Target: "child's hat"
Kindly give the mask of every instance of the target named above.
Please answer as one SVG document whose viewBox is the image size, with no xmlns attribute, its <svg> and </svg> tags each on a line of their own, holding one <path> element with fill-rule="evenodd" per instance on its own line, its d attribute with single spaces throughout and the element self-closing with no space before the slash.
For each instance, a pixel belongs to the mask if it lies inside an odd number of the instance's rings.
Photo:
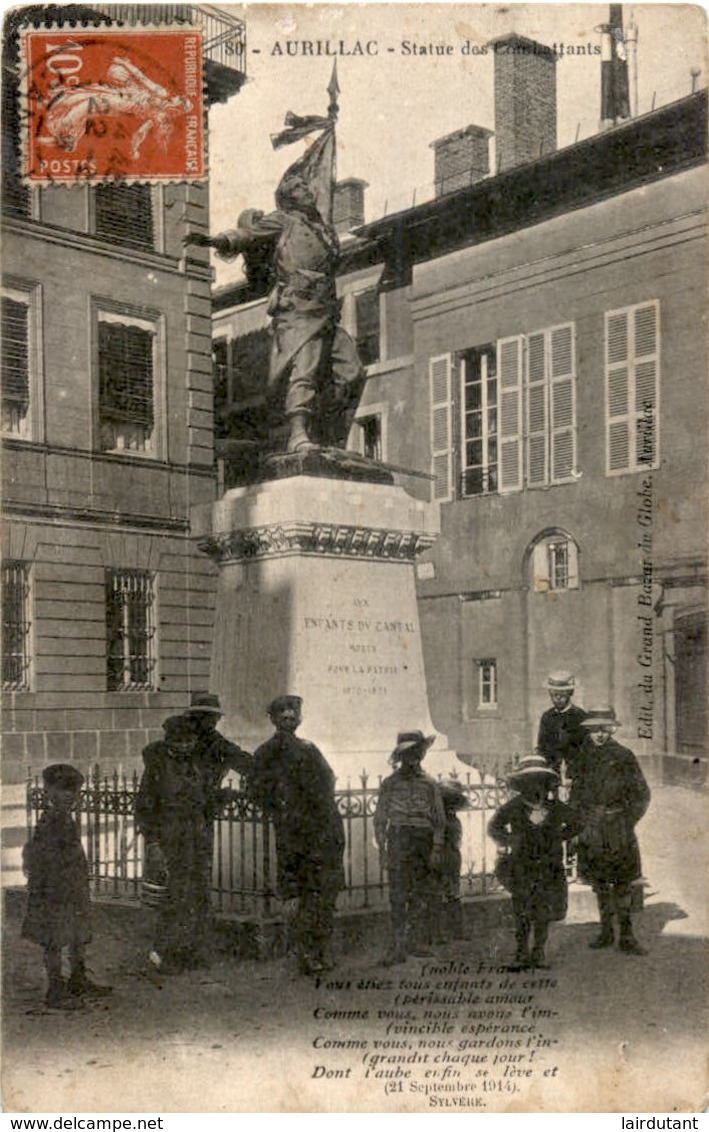
<svg viewBox="0 0 709 1132">
<path fill-rule="evenodd" d="M 424 754 L 434 742 L 436 737 L 435 735 L 425 736 L 421 730 L 399 732 L 397 736 L 397 742 L 391 757 L 398 757 L 405 752 L 414 749 L 421 749 Z"/>
<path fill-rule="evenodd" d="M 600 708 L 589 709 L 585 718 L 581 721 L 581 725 L 587 729 L 594 729 L 615 730 L 620 724 L 616 716 L 615 710 L 609 706 L 598 707 Z"/>
<path fill-rule="evenodd" d="M 558 671 L 551 673 L 547 676 L 546 686 L 550 693 L 557 692 L 573 692 L 575 689 L 575 678 L 573 674 L 567 671 Z"/>
<path fill-rule="evenodd" d="M 55 787 L 70 790 L 79 790 L 83 785 L 85 780 L 83 775 L 74 767 L 68 764 L 52 764 L 43 770 L 42 775 L 45 788 Z"/>
<path fill-rule="evenodd" d="M 543 757 L 539 755 L 529 755 L 523 757 L 513 772 L 508 775 L 508 782 L 513 788 L 517 788 L 518 784 L 526 782 L 533 778 L 545 777 L 551 780 L 558 780 L 558 774 L 551 768 Z"/>
</svg>

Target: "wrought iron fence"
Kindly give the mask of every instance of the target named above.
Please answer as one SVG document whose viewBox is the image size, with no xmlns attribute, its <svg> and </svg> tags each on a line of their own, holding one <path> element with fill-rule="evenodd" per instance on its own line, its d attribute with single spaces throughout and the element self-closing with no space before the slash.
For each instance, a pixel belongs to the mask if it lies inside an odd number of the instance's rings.
<svg viewBox="0 0 709 1132">
<path fill-rule="evenodd" d="M 273 827 L 244 792 L 236 790 L 215 820 L 212 898 L 216 911 L 237 916 L 267 918 L 280 916 L 282 906 L 276 891 L 276 853 Z M 77 810 L 77 818 L 89 865 L 92 890 L 95 896 L 125 900 L 140 900 L 144 842 L 135 829 L 134 808 L 139 782 L 139 772 L 103 775 L 97 766 L 88 776 Z M 363 773 L 358 783 L 336 790 L 336 800 L 345 827 L 345 889 L 338 902 L 339 909 L 364 910 L 387 906 L 388 894 L 386 874 L 382 869 L 374 839 L 373 820 L 380 784 Z M 507 789 L 500 780 L 470 771 L 460 778 L 471 808 L 458 813 L 463 828 L 461 896 L 481 895 L 499 888 L 494 876 L 495 847 L 487 835 L 487 824 L 494 810 L 507 798 Z M 30 835 L 44 806 L 44 793 L 39 778 L 29 778 L 27 790 L 27 824 Z"/>
</svg>

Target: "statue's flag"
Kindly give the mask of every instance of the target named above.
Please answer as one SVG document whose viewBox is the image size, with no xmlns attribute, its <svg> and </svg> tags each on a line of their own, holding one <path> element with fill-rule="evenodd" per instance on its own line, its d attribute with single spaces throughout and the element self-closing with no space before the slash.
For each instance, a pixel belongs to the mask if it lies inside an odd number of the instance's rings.
<svg viewBox="0 0 709 1132">
<path fill-rule="evenodd" d="M 624 39 L 622 5 L 618 4 L 610 4 L 609 23 L 602 26 L 601 57 L 601 121 L 614 123 L 630 117 L 628 71 L 627 53 Z"/>
<path fill-rule="evenodd" d="M 286 114 L 284 130 L 270 137 L 274 149 L 299 141 L 316 132 L 320 132 L 320 136 L 309 146 L 304 155 L 288 168 L 284 174 L 281 183 L 297 175 L 307 182 L 313 192 L 318 210 L 323 220 L 328 224 L 332 224 L 336 150 L 335 127 L 338 111 L 337 97 L 339 90 L 335 63 L 328 88 L 330 99 L 327 116 L 299 116 L 290 111 Z"/>
</svg>

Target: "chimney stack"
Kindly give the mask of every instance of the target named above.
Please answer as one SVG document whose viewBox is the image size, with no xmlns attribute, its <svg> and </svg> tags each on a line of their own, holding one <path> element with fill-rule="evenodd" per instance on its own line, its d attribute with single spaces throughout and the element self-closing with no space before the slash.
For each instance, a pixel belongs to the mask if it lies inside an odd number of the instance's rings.
<svg viewBox="0 0 709 1132">
<path fill-rule="evenodd" d="M 338 234 L 342 235 L 364 224 L 364 194 L 368 184 L 364 180 L 356 178 L 348 178 L 335 184 L 333 202 L 333 224 Z"/>
<path fill-rule="evenodd" d="M 494 53 L 494 88 L 497 173 L 529 162 L 556 150 L 556 55 L 551 47 L 512 33 L 491 42 Z"/>
<path fill-rule="evenodd" d="M 486 177 L 489 173 L 489 140 L 493 132 L 477 125 L 471 125 L 434 141 L 431 145 L 434 151 L 435 171 L 435 194 L 437 198 L 443 195 L 468 186 Z"/>
</svg>

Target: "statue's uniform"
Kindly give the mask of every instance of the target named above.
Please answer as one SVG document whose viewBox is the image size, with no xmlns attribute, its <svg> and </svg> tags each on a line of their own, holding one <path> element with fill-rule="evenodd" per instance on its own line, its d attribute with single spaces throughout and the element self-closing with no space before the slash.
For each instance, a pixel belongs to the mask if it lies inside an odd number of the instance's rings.
<svg viewBox="0 0 709 1132">
<path fill-rule="evenodd" d="M 339 324 L 339 304 L 336 293 L 335 266 L 340 251 L 336 232 L 316 215 L 290 209 L 275 211 L 265 216 L 250 213 L 249 224 L 220 235 L 217 250 L 225 259 L 247 251 L 255 242 L 271 238 L 275 243 L 274 260 L 276 283 L 269 300 L 268 313 L 272 318 L 273 340 L 269 380 L 271 395 L 281 397 L 285 385 L 285 415 L 290 418 L 297 414 L 308 414 L 312 423 L 312 439 L 323 445 L 343 446 L 363 387 L 365 375 L 353 340 Z"/>
</svg>

